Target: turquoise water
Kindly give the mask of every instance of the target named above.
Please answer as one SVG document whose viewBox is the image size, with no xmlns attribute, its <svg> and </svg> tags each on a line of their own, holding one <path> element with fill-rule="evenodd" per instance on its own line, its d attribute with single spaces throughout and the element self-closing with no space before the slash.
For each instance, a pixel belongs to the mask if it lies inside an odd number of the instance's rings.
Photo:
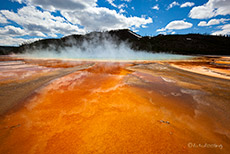
<svg viewBox="0 0 230 154">
<path fill-rule="evenodd" d="M 64 50 L 66 51 L 58 52 L 60 53 L 49 51 L 38 51 L 30 53 L 28 52 L 24 54 L 20 54 L 19 56 L 30 58 L 46 58 L 65 59 L 77 59 L 82 60 L 80 59 L 97 60 L 172 60 L 185 59 L 189 59 L 193 57 L 194 56 L 188 56 L 175 54 L 163 53 L 150 53 L 142 51 L 125 50 L 123 51 L 118 50 L 106 51 L 101 50 L 101 51 L 90 52 L 88 51 L 82 51 Z"/>
</svg>

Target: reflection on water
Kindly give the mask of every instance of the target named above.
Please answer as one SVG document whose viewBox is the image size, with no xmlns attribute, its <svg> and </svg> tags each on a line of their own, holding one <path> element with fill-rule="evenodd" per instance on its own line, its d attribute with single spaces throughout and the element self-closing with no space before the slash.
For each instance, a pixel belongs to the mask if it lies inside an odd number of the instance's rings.
<svg viewBox="0 0 230 154">
<path fill-rule="evenodd" d="M 81 62 L 54 60 L 46 60 L 10 59 L 0 63 L 1 71 L 5 71 L 0 76 L 0 90 L 4 88 L 12 91 L 12 95 L 16 92 L 9 84 L 22 85 L 27 88 L 31 86 L 23 84 L 29 81 L 36 83 L 43 77 L 52 75 L 52 80 L 39 84 L 40 88 L 35 89 L 35 93 L 26 99 L 18 105 L 11 109 L 1 116 L 0 123 L 0 153 L 227 153 L 230 149 L 230 106 L 229 102 L 230 98 L 230 84 L 227 74 L 229 70 L 203 65 L 211 70 L 215 70 L 220 69 L 223 77 L 218 77 L 212 74 L 196 68 L 200 60 L 177 62 L 171 62 L 167 61 L 161 62 L 92 62 Z M 68 68 L 73 68 L 70 72 L 60 75 Z M 24 76 L 32 70 L 36 73 Z M 2 99 L 3 104 L 8 102 L 6 99 Z M 187 70 L 187 68 L 193 68 L 192 72 Z M 21 91 L 22 95 L 26 94 L 26 91 Z M 77 67 L 79 71 L 72 71 Z M 79 69 L 82 65 L 85 68 Z M 206 59 L 205 62 L 210 61 Z"/>
</svg>

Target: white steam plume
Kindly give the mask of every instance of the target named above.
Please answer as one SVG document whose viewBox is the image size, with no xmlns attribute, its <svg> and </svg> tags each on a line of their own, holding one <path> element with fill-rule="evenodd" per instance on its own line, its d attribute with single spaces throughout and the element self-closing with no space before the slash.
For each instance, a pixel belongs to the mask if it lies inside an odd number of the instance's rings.
<svg viewBox="0 0 230 154">
<path fill-rule="evenodd" d="M 77 59 L 81 60 L 85 59 L 92 60 L 155 60 L 174 59 L 178 59 L 189 58 L 189 56 L 185 56 L 172 54 L 160 53 L 151 53 L 144 51 L 135 51 L 131 49 L 129 44 L 125 41 L 120 41 L 116 38 L 112 37 L 108 34 L 104 34 L 102 35 L 97 33 L 89 36 L 89 39 L 86 39 L 82 42 L 80 44 L 75 41 L 77 40 L 71 39 L 68 40 L 64 43 L 68 45 L 67 46 L 60 49 L 58 51 L 54 50 L 56 46 L 50 45 L 48 49 L 44 49 L 28 50 L 23 54 L 19 54 L 24 57 L 37 58 L 52 58 L 73 59 Z"/>
</svg>

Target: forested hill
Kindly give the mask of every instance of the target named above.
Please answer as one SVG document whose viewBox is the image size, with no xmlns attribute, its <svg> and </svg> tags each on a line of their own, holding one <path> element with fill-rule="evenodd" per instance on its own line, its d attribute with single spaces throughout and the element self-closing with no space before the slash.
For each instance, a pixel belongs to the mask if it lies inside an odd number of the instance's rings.
<svg viewBox="0 0 230 154">
<path fill-rule="evenodd" d="M 83 43 L 86 41 L 93 45 L 97 45 L 104 42 L 104 40 L 113 41 L 113 43 L 119 44 L 123 42 L 127 43 L 132 49 L 137 50 L 144 50 L 148 52 L 166 52 L 182 54 L 193 54 L 216 55 L 230 55 L 230 37 L 222 36 L 205 35 L 197 34 L 175 35 L 158 35 L 153 37 L 147 36 L 143 37 L 127 29 L 121 30 L 115 30 L 103 32 L 92 32 L 85 35 L 72 35 L 68 36 L 58 39 L 45 39 L 26 44 L 21 45 L 18 47 L 8 47 L 0 46 L 0 55 L 6 55 L 12 53 L 20 53 L 27 52 L 35 50 L 45 49 L 49 50 L 50 49 L 58 51 L 66 47 L 71 47 L 73 46 L 81 48 Z"/>
</svg>

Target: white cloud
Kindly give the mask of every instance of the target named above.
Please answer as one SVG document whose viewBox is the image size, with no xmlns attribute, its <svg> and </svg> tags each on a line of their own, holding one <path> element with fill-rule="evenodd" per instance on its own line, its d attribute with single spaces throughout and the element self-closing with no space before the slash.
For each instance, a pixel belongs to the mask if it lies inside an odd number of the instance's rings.
<svg viewBox="0 0 230 154">
<path fill-rule="evenodd" d="M 217 31 L 212 33 L 212 35 L 230 35 L 230 24 L 227 24 L 223 26 L 220 26 L 221 30 Z"/>
<path fill-rule="evenodd" d="M 126 12 L 127 13 L 125 9 L 123 9 L 128 7 L 127 4 L 123 4 L 125 3 L 118 5 L 117 7 L 119 10 L 120 15 L 121 13 L 125 13 Z"/>
<path fill-rule="evenodd" d="M 159 5 L 158 4 L 154 6 L 153 5 L 152 9 L 159 10 Z"/>
<path fill-rule="evenodd" d="M 149 17 L 141 17 L 133 16 L 127 17 L 120 13 L 124 13 L 126 8 L 128 7 L 127 4 L 116 5 L 116 8 L 120 10 L 119 12 L 103 7 L 97 7 L 97 0 L 64 0 L 66 1 L 60 0 L 13 0 L 23 4 L 27 5 L 19 9 L 15 12 L 8 10 L 0 10 L 0 14 L 3 19 L 2 21 L 8 20 L 17 23 L 21 28 L 25 35 L 40 37 L 57 37 L 57 34 L 68 35 L 75 33 L 83 34 L 89 31 L 99 30 L 106 30 L 127 28 L 131 28 L 136 31 L 139 27 L 146 27 L 147 24 L 152 23 L 152 19 Z M 51 13 L 54 11 L 60 11 L 61 16 L 55 16 Z M 10 29 L 4 27 L 1 32 L 9 33 Z M 115 0 L 107 0 L 112 3 Z M 17 39 L 17 43 L 21 41 L 20 39 Z M 41 7 L 43 9 L 38 9 L 37 6 Z M 126 0 L 126 2 L 130 2 L 132 0 Z"/>
<path fill-rule="evenodd" d="M 160 28 L 162 29 L 158 29 L 155 31 L 160 32 L 166 31 L 166 29 L 164 28 Z"/>
<path fill-rule="evenodd" d="M 133 0 L 123 0 L 121 1 L 131 2 Z"/>
<path fill-rule="evenodd" d="M 128 7 L 127 4 L 123 3 L 118 5 L 114 4 L 114 0 L 106 0 L 108 3 L 114 7 L 119 9 L 119 13 L 121 14 L 127 11 L 124 10 L 125 6 L 127 8 Z"/>
<path fill-rule="evenodd" d="M 17 2 L 21 4 L 25 2 L 27 0 L 10 0 L 13 2 Z"/>
<path fill-rule="evenodd" d="M 167 35 L 167 32 L 159 32 L 159 34 L 166 35 Z"/>
<path fill-rule="evenodd" d="M 7 19 L 3 16 L 2 15 L 1 13 L 0 16 L 0 23 L 8 23 Z"/>
<path fill-rule="evenodd" d="M 47 36 L 43 33 L 39 31 L 32 31 L 28 34 L 31 36 L 45 37 Z M 56 35 L 55 37 L 57 37 Z M 50 34 L 50 36 L 51 36 L 51 35 Z"/>
<path fill-rule="evenodd" d="M 208 22 L 204 21 L 199 21 L 201 22 L 197 25 L 200 26 L 206 26 L 217 25 L 222 23 L 226 23 L 225 22 L 230 20 L 230 19 L 226 19 L 222 18 L 220 19 L 212 19 L 209 21 Z"/>
<path fill-rule="evenodd" d="M 168 31 L 173 30 L 178 30 L 191 28 L 193 25 L 192 23 L 186 22 L 182 20 L 176 20 L 171 22 L 164 28 L 159 29 L 155 30 L 158 32 L 163 32 L 167 30 L 170 30 Z"/>
<path fill-rule="evenodd" d="M 193 7 L 189 14 L 189 17 L 195 19 L 206 19 L 214 17 L 220 15 L 226 15 L 230 14 L 230 1 L 228 0 L 209 0 L 208 2 L 201 6 Z"/>
<path fill-rule="evenodd" d="M 207 26 L 207 22 L 205 21 L 199 21 L 201 22 L 197 25 L 200 26 Z"/>
<path fill-rule="evenodd" d="M 190 28 L 194 25 L 192 23 L 186 22 L 182 20 L 176 20 L 171 22 L 164 28 L 169 29 L 177 29 L 175 30 L 186 29 Z"/>
<path fill-rule="evenodd" d="M 139 28 L 140 26 L 152 23 L 152 18 L 137 17 L 135 16 L 131 17 L 127 17 L 121 14 L 119 14 L 125 12 L 123 8 L 128 6 L 125 4 L 121 4 L 117 6 L 120 11 L 118 14 L 115 10 L 111 10 L 107 8 L 101 7 L 97 7 L 96 0 L 64 0 L 66 1 L 60 0 L 24 0 L 24 2 L 35 5 L 39 5 L 40 7 L 45 8 L 49 7 L 55 10 L 59 10 L 61 13 L 67 20 L 61 17 L 54 17 L 50 12 L 46 11 L 41 11 L 37 9 L 33 6 L 27 6 L 19 9 L 17 13 L 12 12 L 7 10 L 1 11 L 7 18 L 14 21 L 20 25 L 22 25 L 25 29 L 32 30 L 40 31 L 44 33 L 52 33 L 50 34 L 60 33 L 64 35 L 75 32 L 76 33 L 84 33 L 85 31 L 102 30 L 106 30 L 135 27 Z M 68 9 L 68 5 L 73 4 L 71 3 L 81 4 L 85 6 L 82 10 L 80 7 L 76 9 Z M 64 1 L 66 8 L 62 9 L 64 6 L 60 6 Z M 84 27 L 84 29 L 80 29 L 77 25 L 80 25 Z M 108 2 L 113 3 L 114 0 L 107 0 Z M 73 23 L 74 25 L 70 24 L 69 22 Z M 126 1 L 130 3 L 130 0 Z"/>
<path fill-rule="evenodd" d="M 22 26 L 25 30 L 29 32 L 32 31 L 37 31 L 48 34 L 48 36 L 52 35 L 56 33 L 59 33 L 64 35 L 74 33 L 82 33 L 86 32 L 82 29 L 79 29 L 78 26 L 73 25 L 67 22 L 64 18 L 60 17 L 54 17 L 50 12 L 46 11 L 41 11 L 32 6 L 27 6 L 20 9 L 19 9 L 17 13 L 7 10 L 1 10 L 0 12 L 8 19 L 13 21 Z"/>
<path fill-rule="evenodd" d="M 22 29 L 21 28 L 8 25 L 9 26 L 7 26 L 0 28 L 0 36 L 23 36 L 29 34 Z"/>
<path fill-rule="evenodd" d="M 120 9 L 119 11 L 119 15 L 120 14 L 127 12 L 123 9 Z"/>
<path fill-rule="evenodd" d="M 187 7 L 191 7 L 195 5 L 195 3 L 191 2 L 185 2 L 187 3 L 183 3 L 180 7 L 182 8 Z"/>
<path fill-rule="evenodd" d="M 127 4 L 123 4 L 125 3 L 118 5 L 117 7 L 118 9 L 127 8 L 128 7 Z"/>
<path fill-rule="evenodd" d="M 108 3 L 114 7 L 118 7 L 116 6 L 118 5 L 114 4 L 114 0 L 106 0 Z"/>
<path fill-rule="evenodd" d="M 151 18 L 135 17 L 126 17 L 123 15 L 118 13 L 114 10 L 111 10 L 107 8 L 99 7 L 94 7 L 96 8 L 92 8 L 85 10 L 83 11 L 85 12 L 73 11 L 62 11 L 62 15 L 71 22 L 75 24 L 85 25 L 84 26 L 87 31 L 100 30 L 107 30 L 116 29 L 129 28 L 133 26 L 137 28 L 138 28 L 142 25 L 145 25 L 153 22 Z"/>
<path fill-rule="evenodd" d="M 32 31 L 28 32 L 23 29 L 22 28 L 9 25 L 8 26 L 2 27 L 0 29 L 0 36 L 2 37 L 9 36 L 13 37 L 18 36 L 23 36 L 27 35 L 34 36 L 42 37 L 46 37 L 47 36 L 43 33 L 39 31 Z"/>
<path fill-rule="evenodd" d="M 175 1 L 170 4 L 169 5 L 167 8 L 167 10 L 168 10 L 174 7 L 175 6 L 181 5 L 177 2 Z"/>
<path fill-rule="evenodd" d="M 96 5 L 97 0 L 64 0 L 13 0 L 21 3 L 25 3 L 29 5 L 38 6 L 39 6 L 44 9 L 53 11 L 58 10 L 81 10 L 90 7 L 96 6 L 97 4 Z"/>
<path fill-rule="evenodd" d="M 4 37 L 0 37 L 0 45 L 4 45 L 11 46 L 11 45 L 15 46 L 25 43 L 33 42 L 40 39 L 36 38 L 30 39 L 17 38 L 6 36 Z"/>
</svg>

